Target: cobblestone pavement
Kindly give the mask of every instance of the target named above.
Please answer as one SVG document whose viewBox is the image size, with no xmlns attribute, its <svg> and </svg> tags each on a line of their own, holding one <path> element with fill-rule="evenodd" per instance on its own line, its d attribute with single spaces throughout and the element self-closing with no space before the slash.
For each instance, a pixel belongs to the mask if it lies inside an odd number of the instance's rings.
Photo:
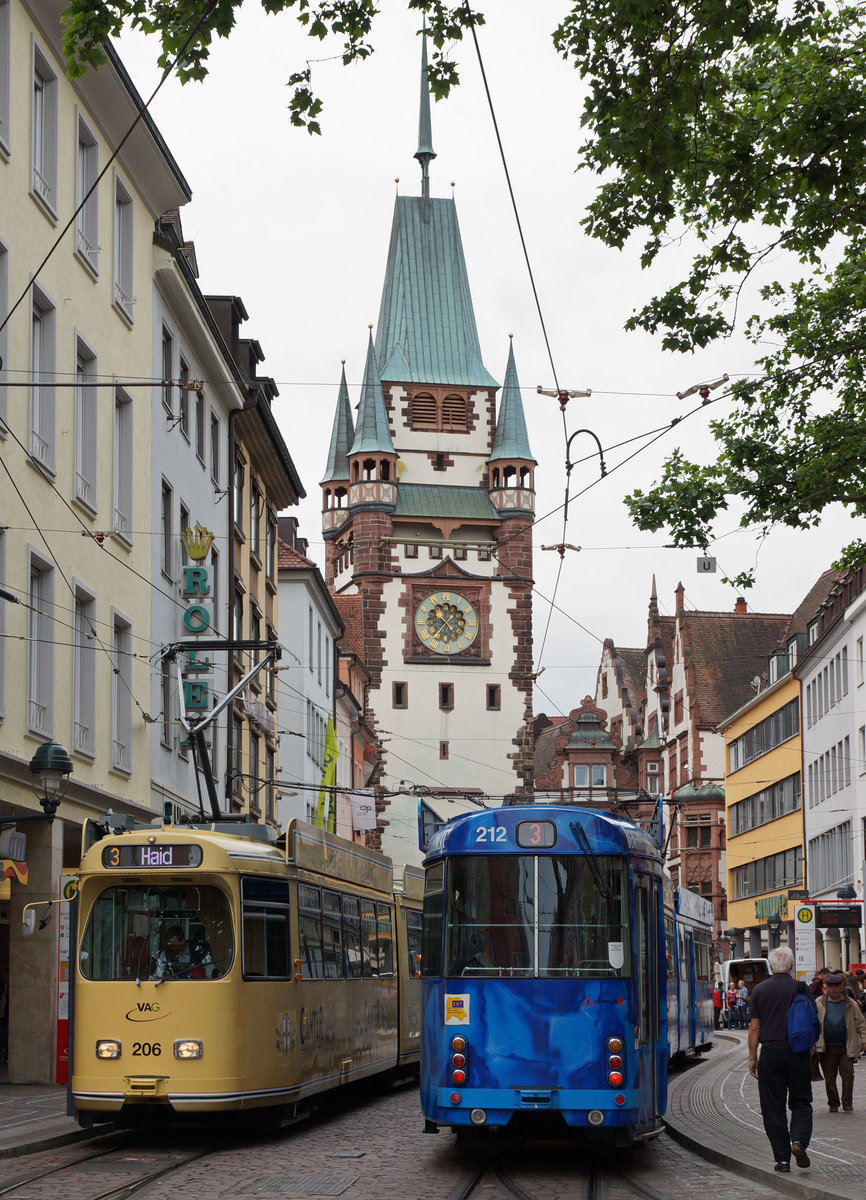
<svg viewBox="0 0 866 1200">
<path fill-rule="evenodd" d="M 154 1158 L 171 1153 L 209 1151 L 205 1158 L 148 1187 L 147 1200 L 224 1200 L 341 1197 L 347 1200 L 447 1200 L 456 1195 L 461 1183 L 485 1161 L 478 1151 L 460 1146 L 451 1134 L 425 1135 L 416 1087 L 363 1100 L 349 1110 L 321 1116 L 265 1138 L 239 1137 L 216 1148 L 196 1134 L 183 1141 L 153 1135 L 86 1168 L 89 1187 L 75 1188 L 75 1195 L 94 1195 L 123 1180 Z M 579 1200 L 591 1196 L 613 1200 L 629 1200 L 654 1194 L 667 1200 L 692 1200 L 708 1191 L 725 1196 L 735 1193 L 738 1200 L 769 1200 L 784 1191 L 743 1179 L 709 1163 L 664 1135 L 640 1149 L 610 1153 L 555 1146 L 531 1147 L 488 1161 L 488 1167 L 471 1200 L 515 1200 L 496 1173 L 497 1163 L 531 1200 Z M 1 1186 L 93 1153 L 96 1147 L 78 1145 L 0 1163 Z M 19 1193 L 28 1200 L 54 1200 L 69 1193 L 57 1176 L 48 1176 Z"/>
</svg>

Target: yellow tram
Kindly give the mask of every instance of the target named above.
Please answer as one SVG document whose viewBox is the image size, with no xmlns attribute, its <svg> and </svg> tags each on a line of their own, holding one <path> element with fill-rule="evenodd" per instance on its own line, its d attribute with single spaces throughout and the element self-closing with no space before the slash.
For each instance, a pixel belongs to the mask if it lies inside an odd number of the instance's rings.
<svg viewBox="0 0 866 1200">
<path fill-rule="evenodd" d="M 266 826 L 228 822 L 154 826 L 110 833 L 86 848 L 80 865 L 74 985 L 71 1096 L 82 1124 L 166 1113 L 216 1113 L 269 1106 L 294 1107 L 313 1096 L 376 1073 L 417 1069 L 420 1046 L 419 972 L 423 872 L 407 867 L 397 889 L 390 858 L 295 820 L 277 841 Z"/>
</svg>

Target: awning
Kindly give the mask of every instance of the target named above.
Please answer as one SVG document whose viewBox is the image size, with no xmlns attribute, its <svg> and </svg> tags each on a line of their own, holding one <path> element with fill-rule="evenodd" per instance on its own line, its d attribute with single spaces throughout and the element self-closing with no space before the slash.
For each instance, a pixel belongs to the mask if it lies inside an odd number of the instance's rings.
<svg viewBox="0 0 866 1200">
<path fill-rule="evenodd" d="M 28 885 L 29 875 L 27 863 L 3 858 L 0 862 L 0 900 L 9 900 L 11 896 L 11 884 L 13 879 L 23 886 Z"/>
</svg>

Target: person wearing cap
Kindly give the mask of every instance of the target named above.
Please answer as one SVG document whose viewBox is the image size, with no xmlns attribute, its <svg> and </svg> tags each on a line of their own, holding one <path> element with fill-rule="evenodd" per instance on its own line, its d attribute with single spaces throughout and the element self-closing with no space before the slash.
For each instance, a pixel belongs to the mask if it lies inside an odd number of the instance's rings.
<svg viewBox="0 0 866 1200">
<path fill-rule="evenodd" d="M 808 1049 L 801 1052 L 792 1050 L 788 1042 L 787 1013 L 795 995 L 800 991 L 814 1004 L 806 984 L 793 978 L 794 955 L 789 947 L 783 946 L 771 950 L 768 957 L 771 975 L 754 988 L 751 995 L 750 1020 L 748 1036 L 749 1072 L 758 1082 L 762 1121 L 775 1158 L 775 1171 L 789 1173 L 792 1154 L 799 1167 L 807 1167 L 811 1164 L 807 1151 L 813 1126 L 810 1054 Z M 790 1108 L 790 1127 L 787 1112 Z"/>
<path fill-rule="evenodd" d="M 816 1047 L 823 1071 L 828 1104 L 831 1113 L 839 1112 L 840 1100 L 837 1084 L 837 1072 L 841 1076 L 842 1086 L 841 1107 L 844 1112 L 853 1112 L 854 1061 L 858 1058 L 861 1048 L 866 1049 L 866 1020 L 858 1005 L 845 991 L 845 975 L 836 973 L 828 976 L 825 985 L 825 995 L 817 1000 L 816 1005 L 821 1029 Z"/>
</svg>

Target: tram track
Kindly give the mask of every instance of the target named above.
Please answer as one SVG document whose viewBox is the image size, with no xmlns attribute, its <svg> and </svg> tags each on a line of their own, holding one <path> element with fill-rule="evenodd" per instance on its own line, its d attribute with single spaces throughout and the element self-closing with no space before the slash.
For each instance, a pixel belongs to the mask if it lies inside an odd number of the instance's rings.
<svg viewBox="0 0 866 1200">
<path fill-rule="evenodd" d="M 44 1181 L 50 1179 L 53 1194 L 68 1200 L 128 1200 L 158 1181 L 216 1152 L 216 1148 L 201 1150 L 165 1161 L 172 1151 L 160 1150 L 155 1152 L 160 1161 L 141 1174 L 141 1167 L 150 1165 L 143 1162 L 137 1165 L 135 1177 L 126 1179 L 107 1188 L 98 1186 L 97 1177 L 112 1167 L 111 1157 L 118 1158 L 114 1168 L 120 1173 L 130 1171 L 129 1151 L 136 1146 L 137 1139 L 127 1143 L 28 1175 L 0 1188 L 0 1197 L 8 1197 L 12 1200 L 34 1200 L 45 1195 Z M 142 1148 L 143 1153 L 149 1152 L 148 1148 Z M 88 1171 L 88 1165 L 96 1168 Z"/>
<path fill-rule="evenodd" d="M 549 1190 L 543 1185 L 529 1188 L 515 1179 L 510 1170 L 499 1157 L 486 1159 L 482 1164 L 474 1164 L 448 1195 L 447 1200 L 481 1200 L 482 1192 L 487 1200 L 493 1200 L 491 1185 L 496 1186 L 496 1200 L 548 1200 Z M 669 1200 L 669 1196 L 652 1188 L 624 1171 L 605 1165 L 585 1165 L 574 1163 L 575 1197 L 580 1196 L 580 1200 L 624 1200 L 628 1196 L 636 1196 L 643 1200 Z"/>
</svg>

